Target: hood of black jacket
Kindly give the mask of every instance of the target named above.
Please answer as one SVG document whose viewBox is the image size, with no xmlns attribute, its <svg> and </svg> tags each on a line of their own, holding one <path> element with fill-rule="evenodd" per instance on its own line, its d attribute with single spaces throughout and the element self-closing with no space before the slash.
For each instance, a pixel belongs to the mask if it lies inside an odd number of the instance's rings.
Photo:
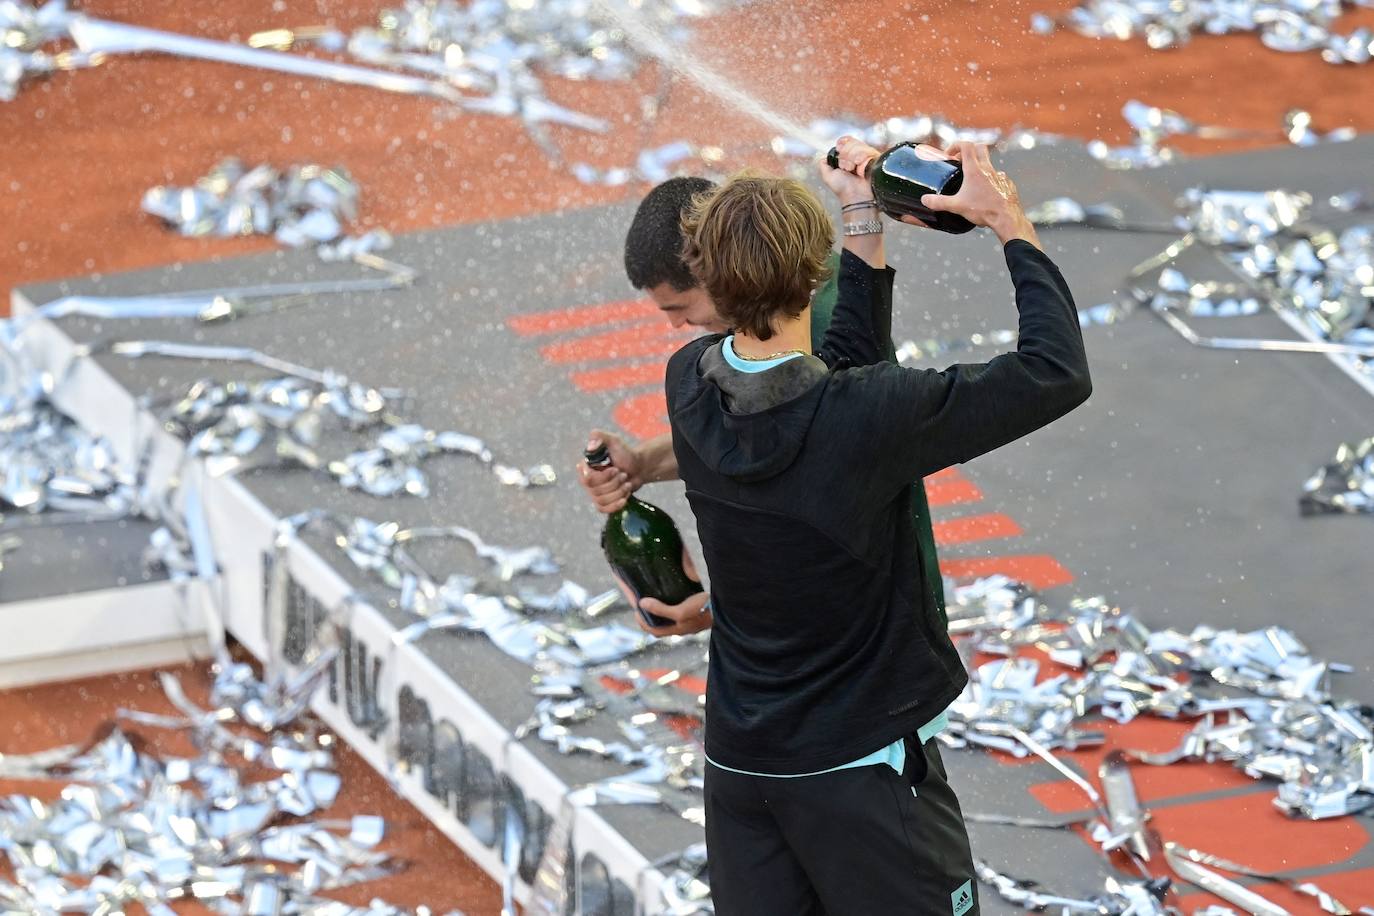
<svg viewBox="0 0 1374 916">
<path fill-rule="evenodd" d="M 801 450 L 828 382 L 825 377 L 798 396 L 758 412 L 737 415 L 728 409 L 726 396 L 717 385 L 702 375 L 698 364 L 703 352 L 723 339 L 721 335 L 709 335 L 694 342 L 683 355 L 688 360 L 677 385 L 675 414 L 676 430 L 704 463 L 714 471 L 741 482 L 754 482 L 778 475 L 792 465 Z"/>
</svg>

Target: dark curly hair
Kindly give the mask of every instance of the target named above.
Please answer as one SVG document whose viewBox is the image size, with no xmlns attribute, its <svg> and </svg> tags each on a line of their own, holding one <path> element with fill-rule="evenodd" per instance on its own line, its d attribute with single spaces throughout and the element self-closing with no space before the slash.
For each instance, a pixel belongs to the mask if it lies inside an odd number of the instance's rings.
<svg viewBox="0 0 1374 916">
<path fill-rule="evenodd" d="M 626 272 L 630 282 L 638 290 L 650 289 L 666 282 L 679 292 L 695 288 L 699 285 L 682 259 L 684 239 L 681 226 L 683 214 L 697 195 L 714 189 L 715 184 L 707 179 L 694 177 L 674 177 L 654 187 L 639 205 L 627 234 L 624 259 Z"/>
</svg>

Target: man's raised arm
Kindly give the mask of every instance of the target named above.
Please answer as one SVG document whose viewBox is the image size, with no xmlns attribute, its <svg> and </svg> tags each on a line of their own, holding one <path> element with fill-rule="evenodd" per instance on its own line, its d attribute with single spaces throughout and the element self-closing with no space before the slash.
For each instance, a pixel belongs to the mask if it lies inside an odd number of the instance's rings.
<svg viewBox="0 0 1374 916">
<path fill-rule="evenodd" d="M 1080 405 L 1091 394 L 1091 381 L 1077 312 L 1069 288 L 1055 264 L 1040 250 L 1035 231 L 1023 213 L 1014 183 L 992 166 L 985 145 L 963 143 L 946 151 L 962 160 L 965 172 L 964 184 L 956 196 L 927 195 L 922 202 L 932 209 L 961 213 L 976 224 L 991 228 L 1002 242 L 1019 312 L 1018 348 L 982 364 L 954 365 L 942 371 L 898 368 L 892 364 L 877 366 L 861 382 L 881 406 L 882 423 L 872 433 L 884 442 L 883 467 L 874 471 L 894 486 L 988 452 L 1044 426 Z"/>
</svg>

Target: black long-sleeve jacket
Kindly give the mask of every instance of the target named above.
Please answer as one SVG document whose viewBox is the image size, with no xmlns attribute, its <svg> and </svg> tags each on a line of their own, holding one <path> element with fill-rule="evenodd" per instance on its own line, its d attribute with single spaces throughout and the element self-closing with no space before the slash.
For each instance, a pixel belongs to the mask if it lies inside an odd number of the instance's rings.
<svg viewBox="0 0 1374 916">
<path fill-rule="evenodd" d="M 720 389 L 700 373 L 700 355 L 722 338 L 714 334 L 687 344 L 670 359 L 666 384 L 674 450 L 696 519 L 710 578 L 714 618 L 707 692 L 706 753 L 717 764 L 757 772 L 787 774 L 825 769 L 848 762 L 914 732 L 956 698 L 968 679 L 928 590 L 922 588 L 909 500 L 912 480 L 996 449 L 1062 416 L 1087 399 L 1091 386 L 1077 314 L 1067 283 L 1049 257 L 1025 241 L 1013 240 L 1004 249 L 1019 313 L 1019 348 L 983 364 L 953 366 L 943 371 L 909 369 L 882 360 L 890 334 L 892 270 L 875 270 L 849 251 L 843 254 L 836 315 L 818 352 L 831 370 L 801 395 L 757 413 L 732 414 Z"/>
</svg>

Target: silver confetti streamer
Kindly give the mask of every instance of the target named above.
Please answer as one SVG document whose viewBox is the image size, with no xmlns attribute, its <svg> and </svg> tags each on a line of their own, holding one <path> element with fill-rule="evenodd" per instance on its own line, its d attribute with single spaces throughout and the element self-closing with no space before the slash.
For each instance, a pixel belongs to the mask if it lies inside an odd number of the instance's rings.
<svg viewBox="0 0 1374 916">
<path fill-rule="evenodd" d="M 1032 17 L 1031 28 L 1041 34 L 1051 34 L 1059 25 L 1093 38 L 1143 39 L 1152 50 L 1166 50 L 1184 46 L 1197 34 L 1218 35 L 1241 32 L 1256 33 L 1267 48 L 1289 52 L 1319 51 L 1323 60 L 1333 64 L 1367 64 L 1374 53 L 1374 31 L 1364 27 L 1348 34 L 1335 33 L 1330 26 L 1347 9 L 1370 6 L 1369 0 L 1192 0 L 1186 3 L 1161 2 L 1157 0 L 1086 0 L 1059 18 L 1040 13 Z"/>
<path fill-rule="evenodd" d="M 1279 875 L 1262 872 L 1198 850 L 1171 843 L 1168 850 L 1170 864 L 1183 860 L 1200 865 L 1210 865 L 1221 869 L 1271 882 L 1283 884 L 1297 893 L 1315 898 L 1323 911 L 1338 916 L 1351 916 L 1352 910 L 1311 881 L 1299 881 Z"/>
<path fill-rule="evenodd" d="M 189 187 L 156 186 L 145 193 L 141 209 L 157 217 L 186 237 L 270 235 L 288 248 L 314 247 L 324 260 L 352 260 L 390 248 L 392 240 L 387 232 L 378 229 L 359 236 L 347 236 L 347 226 L 357 218 L 359 187 L 344 168 L 309 164 L 279 170 L 263 164 L 249 169 L 236 159 L 225 159 Z"/>
<path fill-rule="evenodd" d="M 181 717 L 122 710 L 122 722 L 190 731 L 198 752 L 191 758 L 153 756 L 116 723 L 107 724 L 86 746 L 68 746 L 28 755 L 0 755 L 0 772 L 7 776 L 62 781 L 60 796 L 50 801 L 15 793 L 0 802 L 0 844 L 13 867 L 13 880 L 0 880 L 0 905 L 13 912 L 120 912 L 135 904 L 151 913 L 170 914 L 174 903 L 193 900 L 213 908 L 227 904 L 244 913 L 328 913 L 340 916 L 400 916 L 409 913 L 379 901 L 358 909 L 317 897 L 316 893 L 394 874 L 400 864 L 376 849 L 386 829 L 380 817 L 361 815 L 344 820 L 304 820 L 332 803 L 342 785 L 333 767 L 333 740 L 304 715 L 302 697 L 273 691 L 256 681 L 248 667 L 237 664 L 218 671 L 212 693 L 213 709 L 201 709 L 187 698 L 176 679 L 164 674 L 162 684 Z M 244 712 L 273 695 L 292 704 L 274 712 L 271 723 L 249 721 Z M 267 779 L 249 775 L 249 766 L 269 771 Z M 297 686 L 307 696 L 319 682 Z"/>
<path fill-rule="evenodd" d="M 356 567 L 395 592 L 392 605 L 417 616 L 418 621 L 396 634 L 392 642 L 398 646 L 440 629 L 483 633 L 502 651 L 529 664 L 543 659 L 562 666 L 577 667 L 607 663 L 643 650 L 654 641 L 646 634 L 618 623 L 577 627 L 579 612 L 572 599 L 591 600 L 588 591 L 565 580 L 551 596 L 525 586 L 510 587 L 521 577 L 554 575 L 559 567 L 546 547 L 508 548 L 490 544 L 474 531 L 460 526 L 403 529 L 393 522 L 379 524 L 363 518 L 346 518 L 319 511 L 290 517 L 282 524 L 293 531 L 321 526 L 332 533 L 336 544 Z M 423 543 L 459 542 L 468 545 L 487 570 L 485 575 L 472 576 L 457 572 L 436 578 L 414 557 L 409 547 Z M 563 619 L 546 622 L 527 615 L 545 608 L 559 612 Z"/>
<path fill-rule="evenodd" d="M 1216 348 L 1328 353 L 1374 360 L 1374 224 L 1354 224 L 1339 232 L 1324 228 L 1313 217 L 1314 203 L 1310 195 L 1279 190 L 1265 192 L 1192 189 L 1178 202 L 1184 211 L 1180 224 L 1188 233 L 1158 256 L 1135 268 L 1130 285 L 1137 301 L 1149 304 L 1153 311 L 1192 344 Z M 1260 309 L 1261 299 L 1271 308 L 1289 313 L 1313 331 L 1318 341 L 1204 337 L 1181 319 L 1180 314 L 1222 317 L 1252 314 Z M 1195 282 L 1174 264 L 1194 244 L 1208 245 L 1230 263 L 1244 282 Z M 1352 212 L 1362 206 L 1351 194 L 1328 200 L 1325 206 L 1337 212 Z M 1153 283 L 1144 278 L 1157 270 Z"/>
<path fill-rule="evenodd" d="M 1374 513 L 1374 437 L 1353 443 L 1344 443 L 1339 446 L 1331 462 L 1320 469 L 1304 483 L 1299 505 L 1303 515 L 1330 513 Z"/>
<path fill-rule="evenodd" d="M 118 463 L 108 442 L 88 433 L 44 399 L 25 404 L 12 399 L 0 427 L 0 506 L 33 514 L 49 511 L 80 513 L 86 518 L 123 518 L 135 513 L 138 502 L 136 482 Z"/>
<path fill-rule="evenodd" d="M 467 454 L 487 466 L 503 485 L 523 488 L 549 486 L 557 481 L 551 465 L 541 464 L 523 470 L 499 463 L 481 439 L 455 431 L 435 431 L 399 420 L 393 412 L 406 397 L 399 391 L 366 387 L 329 370 L 318 370 L 282 361 L 251 349 L 148 341 L 112 341 L 103 345 L 111 354 L 134 358 L 155 356 L 248 364 L 289 375 L 258 382 L 196 382 L 163 413 L 166 427 L 188 443 L 188 455 L 204 458 L 212 475 L 232 473 L 263 466 L 292 465 L 327 472 L 345 487 L 381 497 L 403 494 L 424 497 L 429 487 L 420 466 L 430 457 L 441 454 Z M 318 450 L 331 432 L 376 433 L 369 445 L 336 459 L 324 458 Z"/>
<path fill-rule="evenodd" d="M 1169 886 L 1168 879 L 1140 882 L 1125 882 L 1109 876 L 1104 880 L 1104 893 L 1090 898 L 1072 898 L 1041 890 L 1036 881 L 1013 878 L 999 872 L 983 861 L 974 860 L 975 872 L 979 882 L 995 891 L 1002 899 L 1028 910 L 1059 909 L 1061 913 L 1090 913 L 1111 916 L 1167 916 L 1171 911 L 1162 903 Z"/>
<path fill-rule="evenodd" d="M 56 72 L 94 66 L 101 62 L 101 55 L 76 51 L 50 53 L 40 50 L 42 46 L 65 36 L 70 15 L 65 0 L 51 0 L 39 6 L 20 0 L 5 0 L 0 6 L 0 102 L 13 101 L 24 82 Z"/>
<path fill-rule="evenodd" d="M 277 29 L 252 35 L 249 43 L 261 47 L 289 48 L 313 42 L 334 50 L 342 47 L 361 62 L 424 74 L 460 92 L 459 104 L 468 111 L 518 118 L 532 137 L 557 163 L 563 157 L 544 126 L 557 125 L 601 134 L 611 129 L 606 120 L 553 103 L 544 88 L 546 77 L 624 81 L 637 75 L 644 58 L 630 43 L 608 8 L 585 0 L 524 0 L 514 3 L 485 0 L 461 4 L 452 0 L 407 0 L 401 6 L 382 10 L 375 27 L 357 29 L 349 37 L 328 28 Z M 636 13 L 675 41 L 683 40 L 685 23 L 733 4 L 677 0 L 646 0 L 636 4 Z"/>
<path fill-rule="evenodd" d="M 1164 851 L 1166 860 L 1173 871 L 1186 880 L 1256 916 L 1289 916 L 1288 911 L 1259 894 L 1204 867 L 1187 854 L 1192 851 L 1175 843 L 1166 843 Z"/>
<path fill-rule="evenodd" d="M 1280 782 L 1275 804 L 1289 816 L 1314 819 L 1342 816 L 1374 806 L 1374 784 L 1365 769 L 1374 758 L 1374 722 L 1358 703 L 1333 697 L 1327 684 L 1333 665 L 1312 657 L 1296 637 L 1278 626 L 1246 634 L 1200 626 L 1188 633 L 1172 630 L 1155 631 L 1099 598 L 1072 602 L 1063 610 L 1052 609 L 1023 587 L 1000 576 L 949 591 L 951 632 L 967 636 L 962 649 L 1011 656 L 1021 647 L 1035 645 L 1057 662 L 1083 671 L 1081 678 L 1063 674 L 1040 681 L 1038 661 L 1021 655 L 977 666 L 962 696 L 950 707 L 950 727 L 940 739 L 953 746 L 980 745 L 1023 756 L 1029 748 L 1054 763 L 1049 751 L 1101 744 L 1101 734 L 1082 729 L 1085 718 L 1097 713 L 1122 723 L 1144 714 L 1168 718 L 1203 717 L 1176 752 L 1130 755 L 1148 764 L 1165 765 L 1185 759 L 1223 760 L 1256 777 Z M 1184 684 L 1176 678 L 1185 672 L 1193 678 Z"/>
</svg>

